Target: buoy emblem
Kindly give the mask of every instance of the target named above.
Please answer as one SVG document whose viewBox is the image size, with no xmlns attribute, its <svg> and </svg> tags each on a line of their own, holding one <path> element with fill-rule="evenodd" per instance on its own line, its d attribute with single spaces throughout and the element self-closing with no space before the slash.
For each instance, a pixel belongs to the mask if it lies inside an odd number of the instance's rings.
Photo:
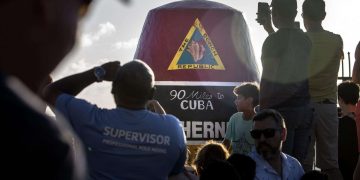
<svg viewBox="0 0 360 180">
<path fill-rule="evenodd" d="M 197 17 L 179 48 L 169 66 L 167 70 L 191 69 L 200 69 L 221 70 L 225 70 L 225 68 L 218 53 L 217 52 L 215 47 L 198 18 Z"/>
</svg>

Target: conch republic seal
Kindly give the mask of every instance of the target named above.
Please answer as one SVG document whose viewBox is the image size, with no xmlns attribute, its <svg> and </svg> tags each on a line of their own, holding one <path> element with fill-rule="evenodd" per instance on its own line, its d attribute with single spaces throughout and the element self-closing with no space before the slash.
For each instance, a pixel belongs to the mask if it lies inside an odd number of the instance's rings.
<svg viewBox="0 0 360 180">
<path fill-rule="evenodd" d="M 219 3 L 208 1 L 191 1 L 187 0 L 170 3 L 151 10 L 147 16 L 134 58 L 144 60 L 153 70 L 156 77 L 156 92 L 155 97 L 162 105 L 167 113 L 175 115 L 182 121 L 186 136 L 189 144 L 198 144 L 211 139 L 222 140 L 225 134 L 228 121 L 231 115 L 236 112 L 234 100 L 233 88 L 245 81 L 259 81 L 259 73 L 252 46 L 247 25 L 241 12 L 228 6 Z"/>
</svg>

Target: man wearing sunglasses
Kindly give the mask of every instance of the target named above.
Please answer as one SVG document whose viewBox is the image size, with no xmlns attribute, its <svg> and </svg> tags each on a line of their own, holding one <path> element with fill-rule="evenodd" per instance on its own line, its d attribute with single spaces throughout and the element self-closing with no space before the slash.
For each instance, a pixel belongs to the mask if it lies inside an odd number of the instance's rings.
<svg viewBox="0 0 360 180">
<path fill-rule="evenodd" d="M 301 178 L 304 173 L 303 169 L 299 161 L 292 157 L 282 152 L 282 145 L 286 138 L 287 132 L 284 120 L 280 113 L 275 110 L 271 109 L 264 109 L 255 115 L 254 119 L 253 130 L 250 132 L 255 141 L 256 150 L 253 150 L 249 155 L 256 163 L 256 179 L 268 179 L 277 180 L 286 179 L 297 180 Z"/>
<path fill-rule="evenodd" d="M 2 134 L 2 156 L 1 161 L 3 165 L 2 176 L 11 179 L 35 179 L 39 180 L 60 179 L 74 179 L 78 180 L 85 179 L 85 163 L 82 151 L 75 152 L 72 146 L 74 135 L 62 119 L 55 120 L 45 115 L 42 108 L 44 104 L 36 94 L 41 85 L 51 72 L 69 52 L 75 44 L 79 14 L 84 15 L 90 2 L 79 0 L 0 0 L 0 7 L 0 93 L 0 117 L 3 129 Z"/>
</svg>

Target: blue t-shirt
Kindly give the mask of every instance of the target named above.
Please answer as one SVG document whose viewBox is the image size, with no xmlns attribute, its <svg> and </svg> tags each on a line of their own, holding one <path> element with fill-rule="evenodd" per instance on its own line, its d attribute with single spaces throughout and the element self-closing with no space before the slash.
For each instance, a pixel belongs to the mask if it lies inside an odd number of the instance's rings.
<svg viewBox="0 0 360 180">
<path fill-rule="evenodd" d="M 254 140 L 251 136 L 250 134 L 250 130 L 251 130 L 253 125 L 253 121 L 251 120 L 244 120 L 243 118 L 243 114 L 242 112 L 238 112 L 234 114 L 233 114 L 230 119 L 228 125 L 226 133 L 225 138 L 231 141 L 232 151 L 232 153 L 238 153 L 245 154 L 245 155 L 251 152 L 254 145 Z"/>
<path fill-rule="evenodd" d="M 178 119 L 171 115 L 162 115 L 151 112 L 147 110 L 131 110 L 123 108 L 107 109 L 102 109 L 86 101 L 66 94 L 61 94 L 56 101 L 56 108 L 66 116 L 83 142 L 86 149 L 90 175 L 92 179 L 166 179 L 170 175 L 182 172 L 186 157 L 186 141 L 183 129 Z"/>
</svg>

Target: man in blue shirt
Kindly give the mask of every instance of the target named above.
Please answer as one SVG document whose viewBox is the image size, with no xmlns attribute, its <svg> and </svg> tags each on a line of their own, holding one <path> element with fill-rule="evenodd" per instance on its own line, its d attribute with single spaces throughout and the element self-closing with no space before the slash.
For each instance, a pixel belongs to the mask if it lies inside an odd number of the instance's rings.
<svg viewBox="0 0 360 180">
<path fill-rule="evenodd" d="M 148 65 L 141 61 L 135 60 L 120 67 L 120 63 L 118 61 L 106 63 L 98 67 L 93 68 L 87 71 L 61 79 L 49 85 L 45 93 L 47 100 L 68 119 L 83 142 L 85 146 L 88 160 L 89 172 L 92 179 L 167 179 L 168 176 L 180 173 L 183 169 L 186 157 L 186 140 L 179 120 L 175 116 L 163 114 L 154 113 L 146 109 L 147 102 L 152 99 L 154 91 L 154 76 L 153 72 Z M 74 97 L 86 87 L 95 82 L 101 82 L 102 80 L 113 81 L 112 92 L 117 107 L 113 109 L 102 109 L 84 100 Z"/>
<path fill-rule="evenodd" d="M 248 155 L 256 162 L 256 179 L 263 180 L 267 179 L 275 180 L 288 179 L 295 180 L 299 180 L 304 173 L 303 169 L 300 163 L 294 158 L 286 154 L 281 152 L 283 143 L 286 139 L 287 132 L 283 117 L 276 110 L 270 109 L 264 109 L 255 115 L 254 120 L 253 129 L 251 132 L 251 136 L 255 139 L 255 143 L 256 149 Z"/>
</svg>

